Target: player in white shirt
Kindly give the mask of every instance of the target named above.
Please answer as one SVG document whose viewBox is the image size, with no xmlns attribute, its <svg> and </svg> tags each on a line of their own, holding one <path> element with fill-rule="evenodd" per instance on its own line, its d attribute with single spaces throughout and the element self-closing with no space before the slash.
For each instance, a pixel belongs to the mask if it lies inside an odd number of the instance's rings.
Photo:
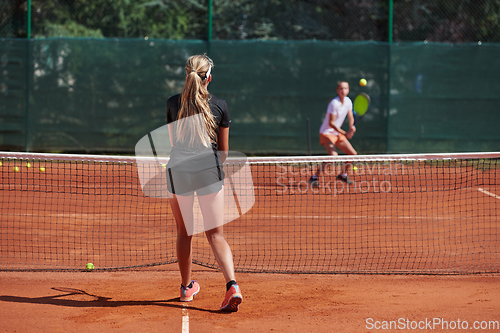
<svg viewBox="0 0 500 333">
<path fill-rule="evenodd" d="M 337 97 L 331 100 L 328 106 L 326 114 L 322 125 L 320 129 L 320 144 L 324 146 L 329 155 L 337 155 L 336 146 L 348 155 L 357 155 L 356 151 L 348 140 L 352 138 L 356 130 L 354 125 L 353 106 L 351 99 L 347 96 L 349 92 L 349 84 L 345 81 L 341 81 L 337 83 Z M 312 186 L 320 186 L 318 181 L 320 173 L 323 171 L 324 166 L 322 164 L 318 169 L 316 174 L 312 176 L 309 182 Z M 337 178 L 349 184 L 354 183 L 348 178 L 345 167 Z M 349 123 L 349 128 L 348 132 L 340 129 L 346 117 Z"/>
</svg>

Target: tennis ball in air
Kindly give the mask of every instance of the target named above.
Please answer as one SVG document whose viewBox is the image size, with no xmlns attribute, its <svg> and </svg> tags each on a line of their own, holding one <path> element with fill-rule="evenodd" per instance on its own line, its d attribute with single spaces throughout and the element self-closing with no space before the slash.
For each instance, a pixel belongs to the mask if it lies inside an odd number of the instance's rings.
<svg viewBox="0 0 500 333">
<path fill-rule="evenodd" d="M 357 166 L 353 166 L 353 171 L 357 171 L 358 170 Z"/>
<path fill-rule="evenodd" d="M 14 172 L 18 172 L 19 171 L 19 167 L 15 166 L 17 167 L 14 167 Z"/>
<path fill-rule="evenodd" d="M 94 267 L 93 263 L 87 263 L 85 267 L 87 271 L 91 271 L 95 268 Z"/>
<path fill-rule="evenodd" d="M 26 163 L 26 167 L 29 168 L 31 167 L 31 165 L 28 161 L 28 163 Z"/>
<path fill-rule="evenodd" d="M 2 166 L 2 162 L 0 162 L 0 168 Z"/>
<path fill-rule="evenodd" d="M 40 171 L 43 172 L 45 172 L 45 167 L 40 167 Z"/>
<path fill-rule="evenodd" d="M 359 82 L 360 86 L 366 86 L 367 84 L 367 80 L 365 79 L 361 79 Z"/>
</svg>

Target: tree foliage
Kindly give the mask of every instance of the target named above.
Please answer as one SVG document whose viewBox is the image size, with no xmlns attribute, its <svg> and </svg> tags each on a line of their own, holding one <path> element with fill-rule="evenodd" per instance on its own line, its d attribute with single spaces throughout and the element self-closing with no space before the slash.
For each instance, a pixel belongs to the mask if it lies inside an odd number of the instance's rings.
<svg viewBox="0 0 500 333">
<path fill-rule="evenodd" d="M 500 42 L 500 0 L 461 0 L 457 1 L 403 0 L 395 0 L 394 9 L 395 13 L 394 18 L 394 36 L 396 40 L 424 40 L 438 42 L 452 42 L 456 43 L 484 41 L 489 42 Z"/>
<path fill-rule="evenodd" d="M 126 0 L 81 0 L 77 1 L 57 0 L 51 0 L 45 1 L 35 0 L 33 4 L 34 8 L 33 22 L 35 37 L 103 37 L 130 38 L 145 37 L 171 39 L 191 38 L 199 33 L 200 25 L 197 18 L 204 15 L 199 11 L 206 12 L 204 7 L 193 1 L 186 1 L 186 5 L 182 5 L 172 0 L 142 0 L 138 1 Z"/>
<path fill-rule="evenodd" d="M 243 0 L 213 0 L 213 39 L 316 40 L 365 40 L 386 41 L 388 34 L 388 0 L 271 0 L 265 1 Z M 206 39 L 208 35 L 208 0 L 32 0 L 32 34 L 35 38 L 56 37 L 76 37 L 139 38 L 147 37 L 165 39 Z M 394 0 L 393 35 L 395 41 L 474 42 L 480 40 L 486 42 L 500 42 L 500 0 Z M 22 0 L 5 0 L 0 6 L 0 37 L 26 37 L 26 2 Z"/>
</svg>

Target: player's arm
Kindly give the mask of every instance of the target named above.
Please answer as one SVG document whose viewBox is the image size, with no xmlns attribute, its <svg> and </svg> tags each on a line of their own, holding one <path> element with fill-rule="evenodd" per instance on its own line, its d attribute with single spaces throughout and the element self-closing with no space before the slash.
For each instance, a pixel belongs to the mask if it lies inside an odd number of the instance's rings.
<svg viewBox="0 0 500 333">
<path fill-rule="evenodd" d="M 171 147 L 173 147 L 173 124 L 171 123 L 168 124 L 168 128 L 170 143 Z"/>
<path fill-rule="evenodd" d="M 329 125 L 336 131 L 341 134 L 346 135 L 347 133 L 343 130 L 340 128 L 334 123 L 336 118 L 336 115 L 332 113 L 330 113 L 330 120 Z"/>
<path fill-rule="evenodd" d="M 347 114 L 347 116 L 349 124 L 349 130 L 346 136 L 350 140 L 356 131 L 356 129 L 354 125 L 354 117 L 352 109 L 350 109 Z"/>
<path fill-rule="evenodd" d="M 219 127 L 218 132 L 218 148 L 222 162 L 224 162 L 227 156 L 229 148 L 229 127 Z"/>
</svg>

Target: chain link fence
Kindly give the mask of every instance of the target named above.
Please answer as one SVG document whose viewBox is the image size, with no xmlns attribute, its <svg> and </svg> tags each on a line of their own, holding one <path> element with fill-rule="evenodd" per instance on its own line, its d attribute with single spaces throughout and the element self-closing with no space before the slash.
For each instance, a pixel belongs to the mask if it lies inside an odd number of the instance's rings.
<svg viewBox="0 0 500 333">
<path fill-rule="evenodd" d="M 407 0 L 394 2 L 394 41 L 420 41 L 425 40 L 433 42 L 447 42 L 458 43 L 478 41 L 496 43 L 500 42 L 500 1 L 496 0 L 449 0 L 445 1 L 425 0 Z"/>
<path fill-rule="evenodd" d="M 121 38 L 196 39 L 240 40 L 251 39 L 276 40 L 317 40 L 388 41 L 391 22 L 393 41 L 421 41 L 459 43 L 476 42 L 500 43 L 500 0 L 287 0 L 254 1 L 249 0 L 186 0 L 181 3 L 176 0 L 81 0 L 77 1 L 63 0 L 3 0 L 0 5 L 0 38 L 25 38 L 30 30 L 32 38 L 68 37 Z M 31 20 L 28 20 L 28 4 L 31 4 Z"/>
<path fill-rule="evenodd" d="M 27 7 L 26 2 L 15 0 L 4 0 L 0 2 L 0 38 L 25 38 L 27 30 Z"/>
</svg>

